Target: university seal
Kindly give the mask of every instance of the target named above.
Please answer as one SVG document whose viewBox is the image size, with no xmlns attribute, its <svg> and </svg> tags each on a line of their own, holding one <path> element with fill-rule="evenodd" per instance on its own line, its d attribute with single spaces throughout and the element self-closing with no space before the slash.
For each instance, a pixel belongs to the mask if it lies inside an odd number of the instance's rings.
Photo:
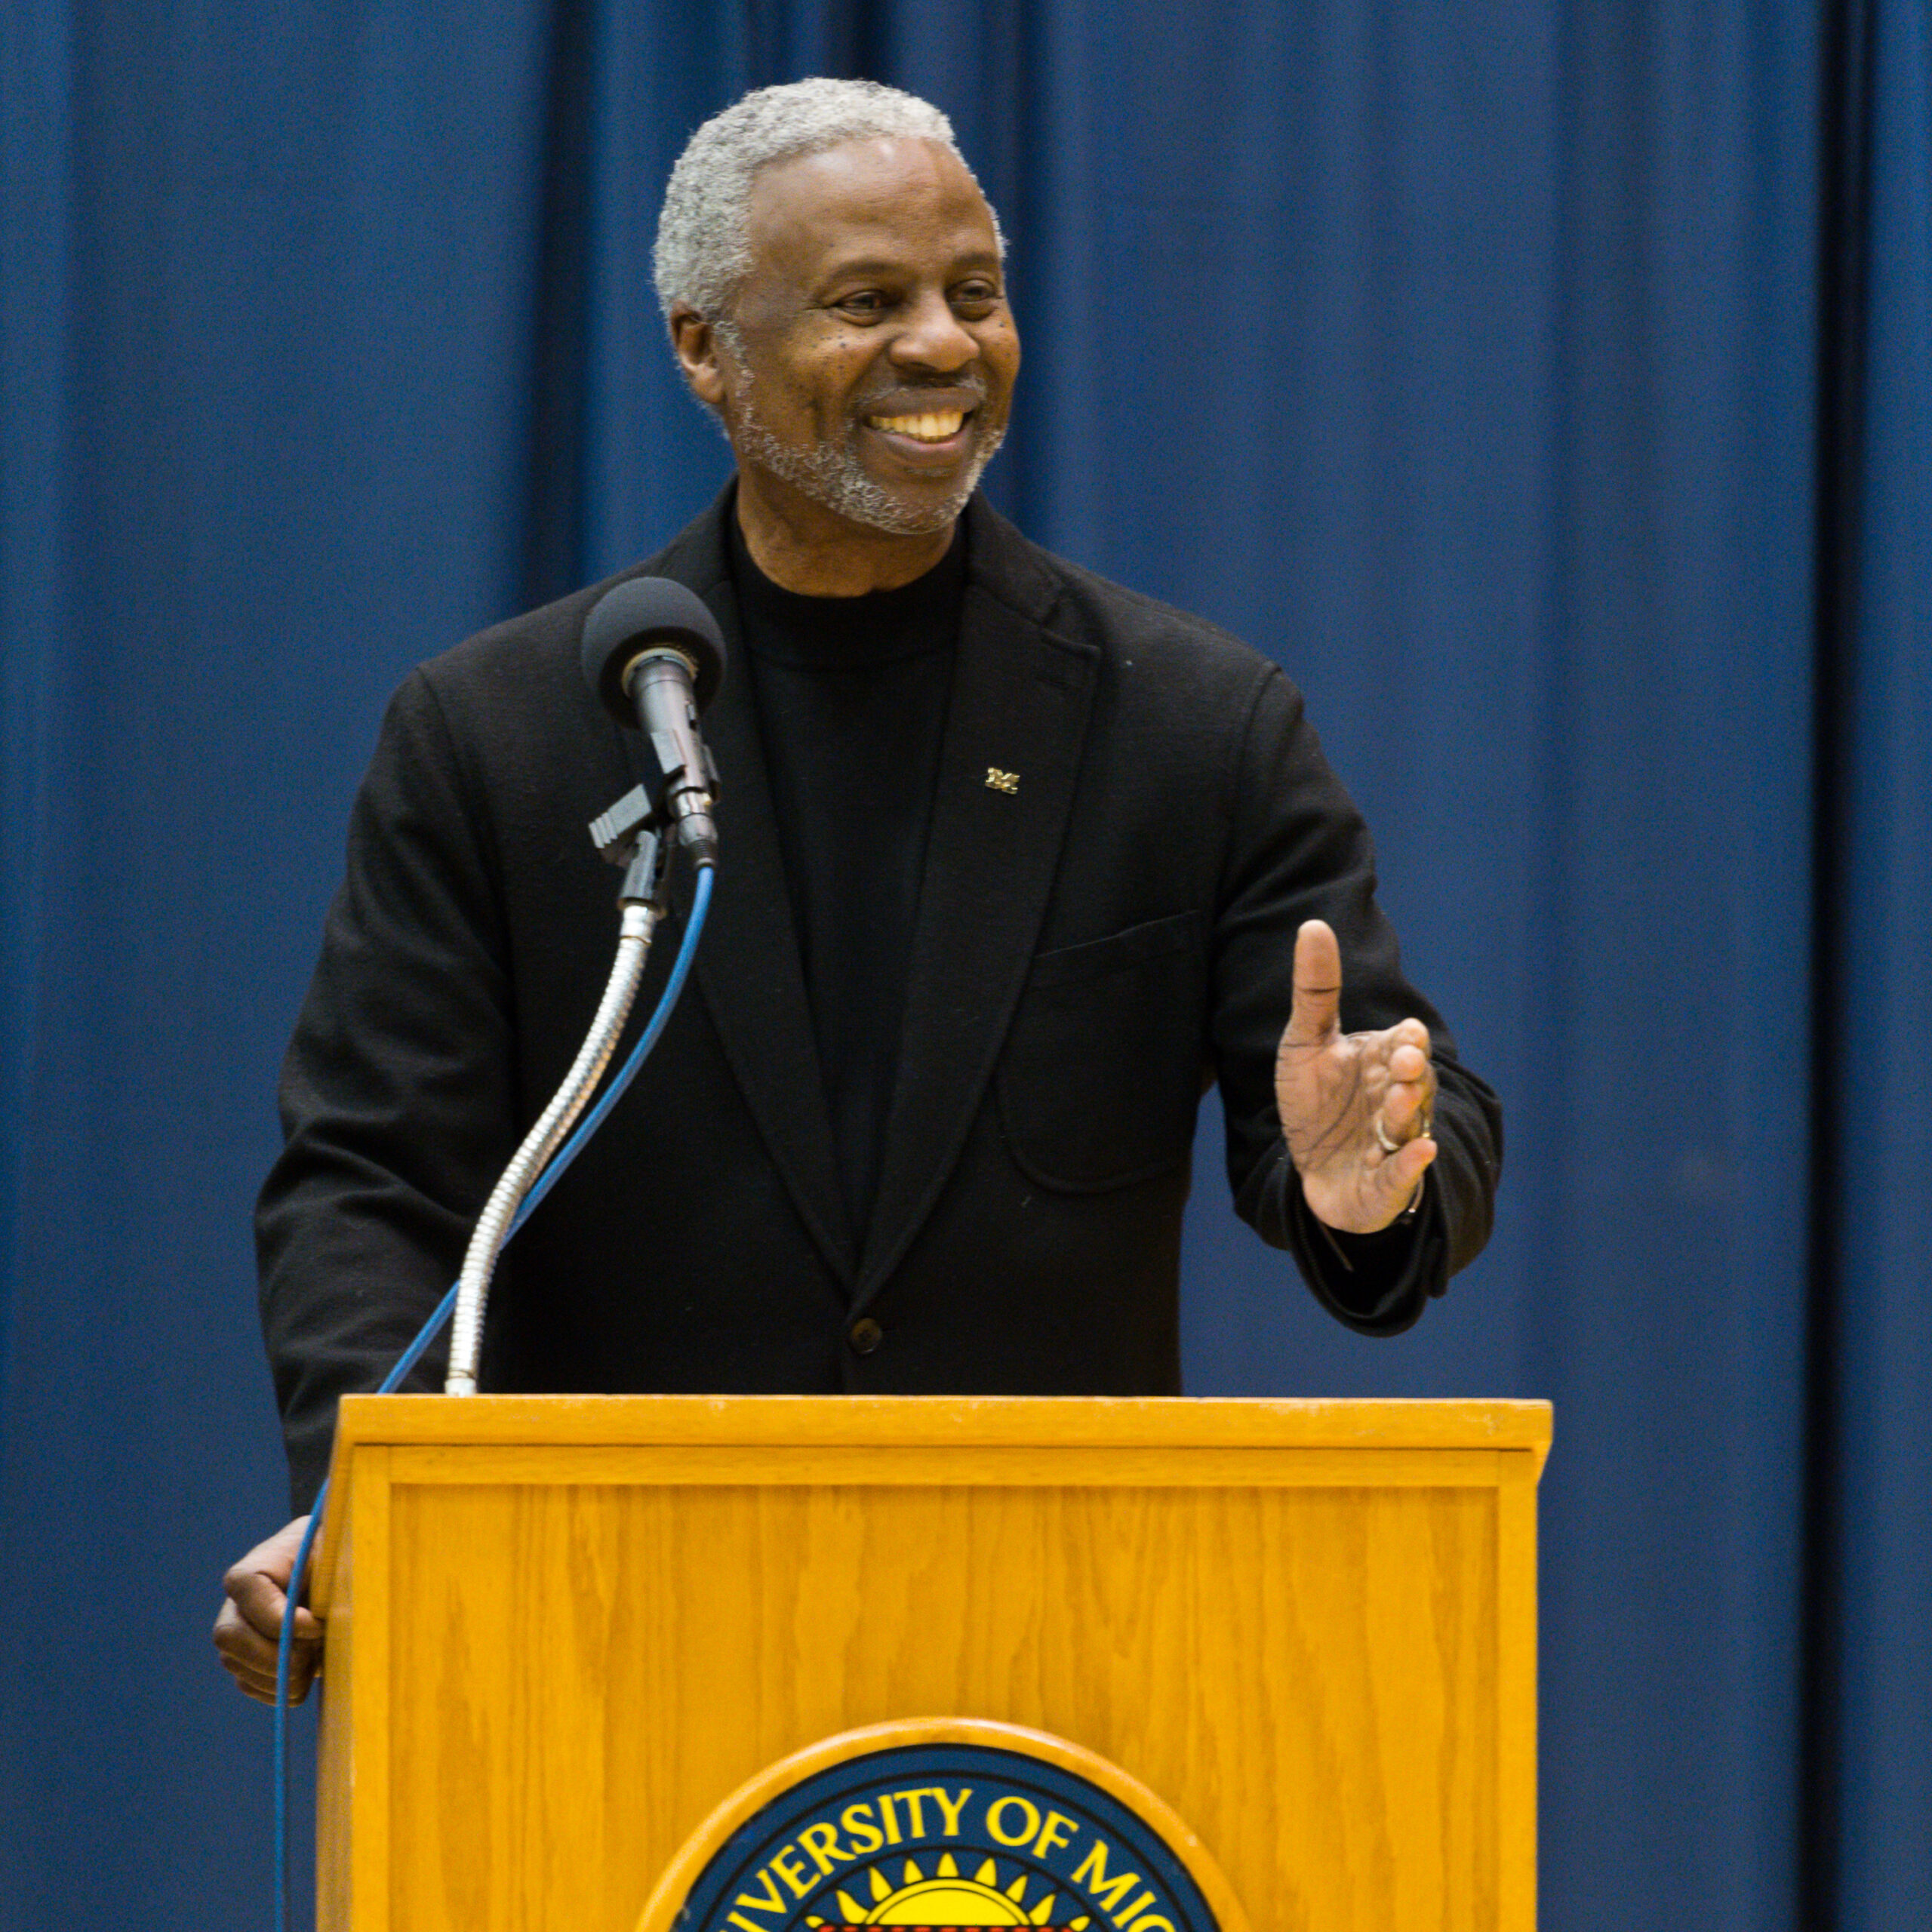
<svg viewBox="0 0 1932 1932">
<path fill-rule="evenodd" d="M 1246 1923 L 1208 1852 L 1165 1802 L 1107 1760 L 1063 1740 L 1008 1725 L 964 1718 L 886 1724 L 826 1740 L 771 1767 L 721 1805 L 680 1853 L 645 1908 L 638 1932 L 833 1932 L 875 1925 L 964 1932 L 1026 1926 L 1054 1932 L 1247 1932 Z"/>
</svg>

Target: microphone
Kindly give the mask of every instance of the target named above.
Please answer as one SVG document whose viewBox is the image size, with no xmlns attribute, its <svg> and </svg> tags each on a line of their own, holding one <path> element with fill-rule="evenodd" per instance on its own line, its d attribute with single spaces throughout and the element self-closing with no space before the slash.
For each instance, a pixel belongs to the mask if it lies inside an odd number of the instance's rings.
<svg viewBox="0 0 1932 1932">
<path fill-rule="evenodd" d="M 618 584 L 598 600 L 586 619 L 580 648 L 583 670 L 591 690 L 620 724 L 640 731 L 650 755 L 645 791 L 650 824 L 674 826 L 678 837 L 700 864 L 715 862 L 716 833 L 712 814 L 718 786 L 716 771 L 697 728 L 697 716 L 715 696 L 724 679 L 726 654 L 718 624 L 700 599 L 684 585 L 663 578 L 636 578 Z"/>
</svg>

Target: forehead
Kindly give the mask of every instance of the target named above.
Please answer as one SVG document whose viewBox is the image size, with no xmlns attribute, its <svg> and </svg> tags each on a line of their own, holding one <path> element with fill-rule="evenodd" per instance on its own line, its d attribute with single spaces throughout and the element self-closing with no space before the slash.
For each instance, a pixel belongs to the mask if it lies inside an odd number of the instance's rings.
<svg viewBox="0 0 1932 1932">
<path fill-rule="evenodd" d="M 811 281 L 848 262 L 904 262 L 911 266 L 937 257 L 948 262 L 981 256 L 996 262 L 998 245 L 990 209 L 958 157 L 939 143 L 908 137 L 848 142 L 821 152 L 769 165 L 754 180 L 748 208 L 748 230 L 755 275 L 774 273 L 791 280 Z"/>
</svg>

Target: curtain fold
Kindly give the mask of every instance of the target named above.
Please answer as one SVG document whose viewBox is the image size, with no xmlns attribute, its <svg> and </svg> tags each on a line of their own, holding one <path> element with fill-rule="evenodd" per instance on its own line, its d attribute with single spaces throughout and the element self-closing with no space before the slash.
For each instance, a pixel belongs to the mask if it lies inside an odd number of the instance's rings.
<svg viewBox="0 0 1932 1932">
<path fill-rule="evenodd" d="M 1915 1155 L 1924 1108 L 1915 1072 L 1922 1013 L 1932 990 L 1932 20 L 1922 5 L 1841 0 L 1846 151 L 1829 157 L 1843 184 L 1844 233 L 1828 238 L 1826 291 L 1839 352 L 1826 393 L 1839 429 L 1822 484 L 1834 509 L 1825 551 L 1834 576 L 1819 638 L 1831 730 L 1823 821 L 1833 846 L 1832 895 L 1823 909 L 1825 980 L 1834 999 L 1827 1121 L 1836 1139 L 1826 1168 L 1835 1184 L 1820 1280 L 1832 1317 L 1817 1371 L 1830 1383 L 1828 1538 L 1818 1549 L 1835 1623 L 1818 1634 L 1820 1680 L 1834 1694 L 1819 1728 L 1831 1804 L 1820 1847 L 1835 1924 L 1854 1932 L 1932 1923 L 1932 1437 L 1924 1393 L 1932 1385 L 1932 1298 L 1927 1294 L 1932 1179 Z"/>
<path fill-rule="evenodd" d="M 30 1112 L 34 1043 L 38 1036 L 53 755 L 64 590 L 69 257 L 70 229 L 70 35 L 65 7 L 46 0 L 11 9 L 0 25 L 0 1103 L 8 1130 L 0 1136 L 0 1376 L 4 1376 L 9 1302 L 26 1168 L 24 1123 Z"/>
</svg>

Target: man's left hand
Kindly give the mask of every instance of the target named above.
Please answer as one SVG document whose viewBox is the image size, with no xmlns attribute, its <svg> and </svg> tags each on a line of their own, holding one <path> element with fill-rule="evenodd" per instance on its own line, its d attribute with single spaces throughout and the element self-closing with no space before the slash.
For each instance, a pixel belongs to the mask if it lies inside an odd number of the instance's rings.
<svg viewBox="0 0 1932 1932">
<path fill-rule="evenodd" d="M 1283 1131 L 1310 1210 L 1328 1226 L 1352 1233 L 1371 1233 L 1388 1226 L 1408 1207 L 1438 1149 L 1431 1131 L 1436 1088 L 1427 1027 L 1411 1017 L 1386 1030 L 1346 1034 L 1340 1031 L 1340 960 L 1336 937 L 1325 921 L 1309 921 L 1298 931 L 1294 957 L 1293 1007 L 1278 1049 L 1275 1070 L 1277 1103 Z"/>
</svg>

